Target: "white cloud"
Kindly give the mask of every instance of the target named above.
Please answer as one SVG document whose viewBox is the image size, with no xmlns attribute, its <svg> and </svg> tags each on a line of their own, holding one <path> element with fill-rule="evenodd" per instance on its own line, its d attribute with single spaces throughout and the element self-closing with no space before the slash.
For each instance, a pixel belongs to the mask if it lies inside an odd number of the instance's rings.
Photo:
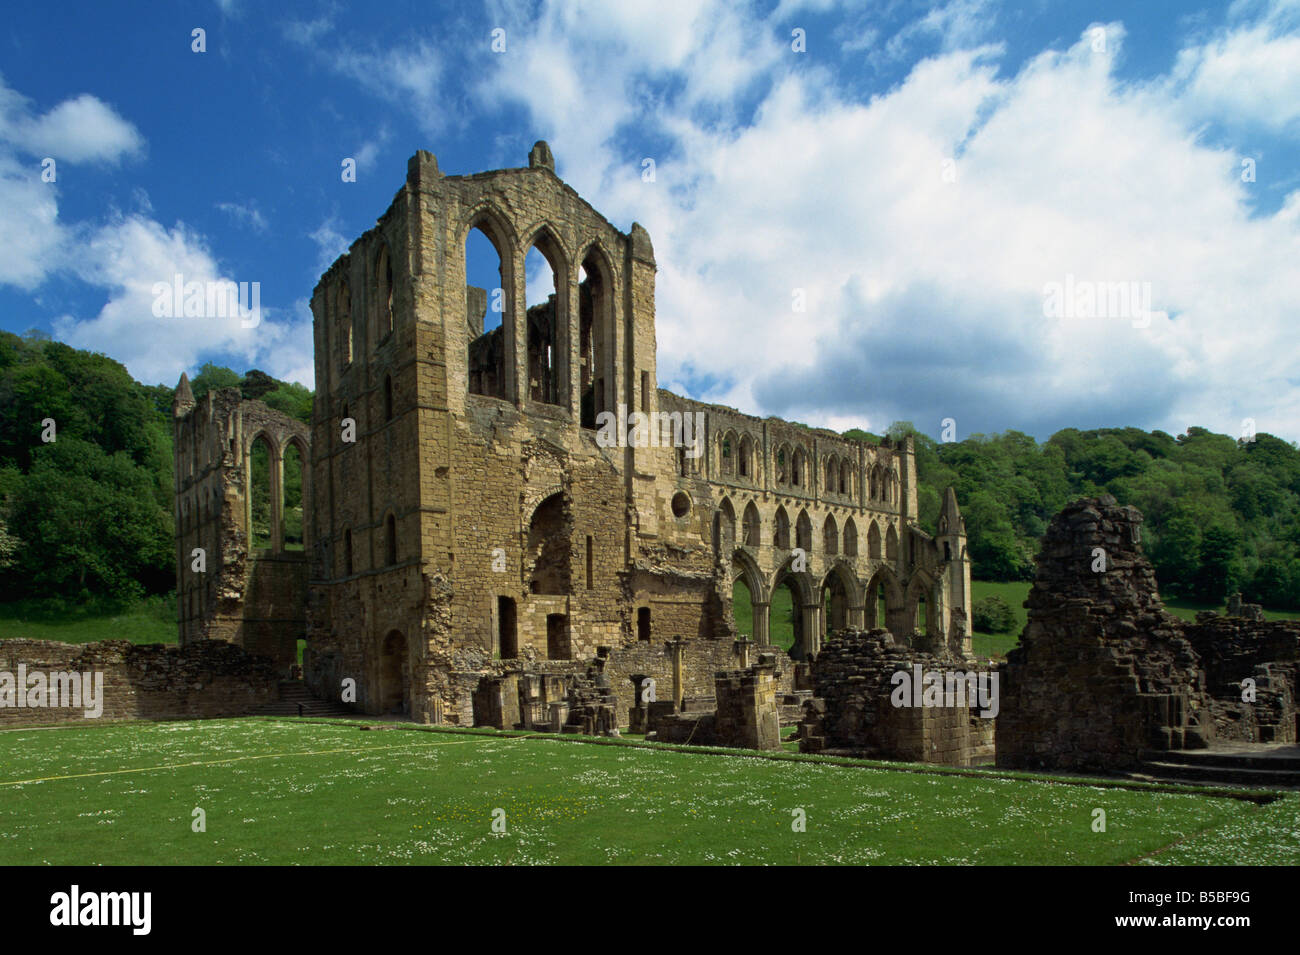
<svg viewBox="0 0 1300 955">
<path fill-rule="evenodd" d="M 262 306 L 259 324 L 249 328 L 239 317 L 156 317 L 154 311 L 158 285 L 171 285 L 179 273 L 184 283 L 252 282 L 252 277 L 225 275 L 201 238 L 180 225 L 168 230 L 152 219 L 130 215 L 90 232 L 78 258 L 78 274 L 86 282 L 109 289 L 109 299 L 94 318 L 83 320 L 65 314 L 53 322 L 56 337 L 76 347 L 111 353 L 140 381 L 174 383 L 182 370 L 193 369 L 214 354 L 232 355 L 249 367 L 263 367 L 273 374 L 280 372 L 308 373 L 312 366 L 310 318 L 297 309 L 287 315 Z"/>
<path fill-rule="evenodd" d="M 1235 433 L 1242 417 L 1254 417 L 1261 429 L 1300 436 L 1300 391 L 1292 382 L 1293 303 L 1300 297 L 1300 198 L 1272 216 L 1253 216 L 1235 156 L 1199 142 L 1178 88 L 1163 79 L 1143 86 L 1122 83 L 1114 70 L 1127 38 L 1121 23 L 1106 24 L 1106 50 L 1093 53 L 1090 30 L 1065 51 L 1045 51 L 1011 76 L 997 74 L 998 47 L 966 48 L 981 36 L 980 4 L 957 3 L 930 21 L 948 52 L 915 64 L 904 83 L 865 102 L 846 97 L 829 73 L 765 52 L 761 36 L 754 41 L 756 73 L 719 68 L 703 55 L 733 15 L 704 4 L 693 18 L 670 17 L 641 50 L 639 15 L 543 9 L 529 32 L 512 40 L 521 56 L 486 77 L 484 94 L 522 104 L 552 144 L 562 175 L 616 222 L 644 222 L 654 239 L 657 261 L 658 366 L 661 382 L 721 381 L 706 397 L 754 412 L 883 428 L 896 416 L 933 431 L 943 415 L 958 418 L 959 430 L 1136 424 L 1178 430 L 1195 423 Z M 1043 317 L 1044 285 L 1071 276 L 1080 281 L 1150 283 L 1153 315 L 1145 329 L 1123 320 L 1055 321 Z M 643 183 L 627 130 L 649 130 L 667 144 L 654 183 Z M 697 107 L 706 94 L 722 101 L 755 94 L 762 99 L 750 122 L 721 122 Z M 652 100 L 637 96 L 641 79 L 665 74 L 679 93 Z M 591 57 L 593 37 L 608 45 L 609 58 Z M 796 288 L 807 296 L 806 312 L 791 311 Z M 955 158 L 956 182 L 944 181 L 944 161 Z"/>
<path fill-rule="evenodd" d="M 0 81 L 0 250 L 0 284 L 10 284 L 28 291 L 37 287 L 52 273 L 64 267 L 69 255 L 69 230 L 58 219 L 58 195 L 62 164 L 90 162 L 113 163 L 142 152 L 144 141 L 134 126 L 97 98 L 84 94 L 64 101 L 42 115 L 34 111 L 32 101 Z M 53 173 L 54 181 L 44 181 L 46 168 Z M 44 165 L 46 157 L 54 160 L 52 167 Z"/>
<path fill-rule="evenodd" d="M 342 233 L 337 219 L 330 217 L 322 222 L 316 229 L 309 234 L 309 238 L 316 244 L 318 252 L 315 268 L 317 275 L 325 272 L 340 256 L 347 252 L 352 240 Z"/>
<path fill-rule="evenodd" d="M 1300 37 L 1293 32 L 1295 4 L 1274 3 L 1260 20 L 1220 31 L 1212 40 L 1181 50 L 1170 79 L 1190 117 L 1215 120 L 1232 127 L 1254 125 L 1279 133 L 1300 133 Z"/>
<path fill-rule="evenodd" d="M 30 100 L 0 82 L 0 139 L 13 151 L 36 157 L 50 156 L 61 162 L 116 162 L 125 157 L 137 155 L 143 151 L 144 140 L 135 127 L 96 97 L 85 94 L 63 101 L 43 115 L 34 114 Z"/>
<path fill-rule="evenodd" d="M 266 232 L 268 228 L 268 222 L 259 210 L 255 201 L 251 201 L 246 203 L 222 202 L 216 204 L 216 208 L 230 216 L 233 221 L 240 225 L 250 228 L 255 232 L 262 233 Z"/>
</svg>

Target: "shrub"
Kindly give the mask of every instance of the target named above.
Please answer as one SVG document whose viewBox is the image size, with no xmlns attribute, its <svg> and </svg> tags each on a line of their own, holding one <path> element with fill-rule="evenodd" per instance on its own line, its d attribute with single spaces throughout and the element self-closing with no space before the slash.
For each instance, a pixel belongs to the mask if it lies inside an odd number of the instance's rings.
<svg viewBox="0 0 1300 955">
<path fill-rule="evenodd" d="M 1008 633 L 1014 628 L 1015 616 L 1012 608 L 1001 596 L 991 595 L 975 601 L 972 610 L 972 623 L 974 631 L 988 633 Z"/>
</svg>

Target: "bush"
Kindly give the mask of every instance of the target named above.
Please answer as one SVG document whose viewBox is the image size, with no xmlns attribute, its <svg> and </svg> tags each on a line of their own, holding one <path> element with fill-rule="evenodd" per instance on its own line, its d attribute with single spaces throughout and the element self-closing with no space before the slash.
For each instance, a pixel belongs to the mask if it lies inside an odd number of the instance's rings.
<svg viewBox="0 0 1300 955">
<path fill-rule="evenodd" d="M 1008 633 L 1014 628 L 1015 616 L 1012 608 L 1001 596 L 991 595 L 975 601 L 972 610 L 972 626 L 975 631 L 987 633 Z"/>
</svg>

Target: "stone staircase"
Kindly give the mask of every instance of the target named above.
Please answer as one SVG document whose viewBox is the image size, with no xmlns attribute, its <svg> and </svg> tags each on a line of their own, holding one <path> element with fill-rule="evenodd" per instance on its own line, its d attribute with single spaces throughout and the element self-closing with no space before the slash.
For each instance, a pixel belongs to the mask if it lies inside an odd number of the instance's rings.
<svg viewBox="0 0 1300 955">
<path fill-rule="evenodd" d="M 357 717 L 356 713 L 341 703 L 321 700 L 315 697 L 301 680 L 280 680 L 278 686 L 278 700 L 253 709 L 249 715 L 272 716 L 339 717 Z"/>
<path fill-rule="evenodd" d="M 1144 762 L 1131 776 L 1136 779 L 1189 784 L 1256 787 L 1278 789 L 1300 788 L 1300 746 L 1293 744 L 1223 744 L 1209 749 L 1194 750 L 1150 751 L 1144 754 Z"/>
</svg>

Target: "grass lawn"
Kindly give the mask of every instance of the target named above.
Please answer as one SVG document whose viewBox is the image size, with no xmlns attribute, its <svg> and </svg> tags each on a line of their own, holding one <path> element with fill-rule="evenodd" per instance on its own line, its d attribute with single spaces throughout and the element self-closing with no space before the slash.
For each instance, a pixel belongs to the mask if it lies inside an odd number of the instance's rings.
<svg viewBox="0 0 1300 955">
<path fill-rule="evenodd" d="M 0 864 L 516 863 L 618 864 L 781 863 L 1106 864 L 1195 860 L 1202 863 L 1293 864 L 1300 862 L 1299 797 L 1262 807 L 1232 799 L 1018 779 L 918 773 L 478 734 L 395 730 L 370 733 L 352 725 L 250 719 L 0 731 Z M 1106 832 L 1091 831 L 1095 808 L 1106 809 Z M 191 831 L 195 807 L 206 813 L 206 832 Z M 806 832 L 793 832 L 794 809 L 806 813 Z M 504 809 L 505 833 L 492 832 L 495 809 Z"/>
</svg>

